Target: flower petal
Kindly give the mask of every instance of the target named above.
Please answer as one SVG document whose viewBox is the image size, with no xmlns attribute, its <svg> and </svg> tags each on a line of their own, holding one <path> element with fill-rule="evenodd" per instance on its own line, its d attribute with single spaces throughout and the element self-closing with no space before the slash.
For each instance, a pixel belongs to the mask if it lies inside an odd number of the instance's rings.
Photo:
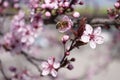
<svg viewBox="0 0 120 80">
<path fill-rule="evenodd" d="M 44 0 L 46 4 L 50 3 L 51 0 Z"/>
<path fill-rule="evenodd" d="M 55 60 L 55 58 L 54 57 L 50 57 L 49 59 L 48 57 L 48 62 L 50 65 L 54 65 L 53 64 Z"/>
<path fill-rule="evenodd" d="M 73 22 L 72 21 L 68 16 L 64 16 L 62 19 L 62 21 L 67 21 L 70 26 L 73 26 Z"/>
<path fill-rule="evenodd" d="M 96 35 L 100 35 L 101 33 L 101 27 L 97 27 L 94 31 L 95 36 Z"/>
<path fill-rule="evenodd" d="M 26 42 L 27 40 L 27 38 L 26 37 L 22 37 L 21 40 L 21 42 Z"/>
<path fill-rule="evenodd" d="M 82 35 L 81 37 L 81 41 L 85 42 L 89 42 L 90 37 L 87 35 Z"/>
<path fill-rule="evenodd" d="M 93 31 L 93 29 L 91 25 L 87 24 L 86 24 L 85 28 L 86 30 L 85 31 L 89 34 L 91 34 Z"/>
<path fill-rule="evenodd" d="M 60 67 L 60 63 L 56 62 L 54 62 L 53 67 L 56 69 Z"/>
<path fill-rule="evenodd" d="M 58 76 L 57 75 L 57 71 L 54 69 L 51 70 L 51 75 L 54 77 Z"/>
<path fill-rule="evenodd" d="M 96 44 L 92 39 L 90 42 L 90 47 L 94 49 L 96 48 Z"/>
<path fill-rule="evenodd" d="M 42 68 L 48 68 L 49 66 L 50 65 L 46 62 L 42 62 L 41 65 Z"/>
<path fill-rule="evenodd" d="M 69 17 L 65 15 L 62 19 L 64 21 L 69 21 L 70 20 Z"/>
<path fill-rule="evenodd" d="M 42 75 L 44 76 L 49 74 L 50 73 L 50 69 L 48 68 L 44 69 L 43 68 Z"/>
<path fill-rule="evenodd" d="M 102 44 L 104 42 L 104 38 L 102 36 L 98 36 L 95 38 L 95 42 L 98 44 Z"/>
<path fill-rule="evenodd" d="M 29 41 L 31 44 L 34 43 L 35 40 L 33 36 L 29 36 Z"/>
</svg>

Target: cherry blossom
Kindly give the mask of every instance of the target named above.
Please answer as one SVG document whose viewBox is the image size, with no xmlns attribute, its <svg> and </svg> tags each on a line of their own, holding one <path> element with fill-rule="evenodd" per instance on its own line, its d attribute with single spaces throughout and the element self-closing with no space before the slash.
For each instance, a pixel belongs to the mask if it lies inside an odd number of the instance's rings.
<svg viewBox="0 0 120 80">
<path fill-rule="evenodd" d="M 17 3 L 15 3 L 14 6 L 14 8 L 19 8 L 21 6 Z"/>
<path fill-rule="evenodd" d="M 69 3 L 70 4 L 67 0 L 66 3 L 65 1 L 63 6 L 65 7 L 69 7 Z"/>
<path fill-rule="evenodd" d="M 80 13 L 75 11 L 73 14 L 73 17 L 78 18 L 80 15 Z"/>
<path fill-rule="evenodd" d="M 9 4 L 6 0 L 3 4 L 4 7 L 8 7 L 9 5 Z"/>
<path fill-rule="evenodd" d="M 57 75 L 57 73 L 56 68 L 57 70 L 60 66 L 60 63 L 56 62 L 55 63 L 55 58 L 53 57 L 49 57 L 51 58 L 48 58 L 47 62 L 45 61 L 46 62 L 42 62 L 41 67 L 42 65 L 42 75 L 45 75 L 43 76 L 50 74 L 54 77 L 58 76 Z"/>
<path fill-rule="evenodd" d="M 118 16 L 115 11 L 114 9 L 110 8 L 107 9 L 108 15 L 108 17 L 111 19 L 115 19 L 116 16 Z"/>
<path fill-rule="evenodd" d="M 67 43 L 65 42 L 68 41 L 70 37 L 67 35 L 63 35 L 63 37 L 61 39 L 63 43 Z"/>
<path fill-rule="evenodd" d="M 5 47 L 13 53 L 18 54 L 16 53 L 20 53 L 20 52 L 23 48 L 27 48 L 18 40 L 20 39 L 18 39 L 11 34 L 13 33 L 7 33 L 4 37 L 3 41 L 4 39 L 4 43 Z"/>
<path fill-rule="evenodd" d="M 44 2 L 41 6 L 41 8 L 46 8 L 53 9 L 57 9 L 58 7 L 58 1 L 56 0 L 44 0 Z"/>
<path fill-rule="evenodd" d="M 60 22 L 58 22 L 58 31 L 62 33 L 66 32 L 66 31 L 70 30 L 73 25 L 73 23 L 69 17 L 68 16 L 64 16 Z"/>
<path fill-rule="evenodd" d="M 97 27 L 94 31 L 91 25 L 87 24 L 86 24 L 84 33 L 83 34 L 81 37 L 81 41 L 86 42 L 84 43 L 89 42 L 90 43 L 90 47 L 94 49 L 95 47 L 96 49 L 96 44 L 101 44 L 105 41 L 103 41 L 103 37 L 101 35 L 101 27 Z"/>
<path fill-rule="evenodd" d="M 26 43 L 28 45 L 33 44 L 35 40 L 36 35 L 35 34 L 35 33 L 32 29 L 30 25 L 28 25 L 24 28 L 23 29 L 21 33 L 22 33 L 21 36 L 22 34 L 21 41 L 21 42 Z"/>
<path fill-rule="evenodd" d="M 20 39 L 21 43 L 23 43 L 27 45 L 30 45 L 34 43 L 35 39 L 39 34 L 42 26 L 42 22 L 38 15 L 35 14 L 33 18 L 33 22 L 32 20 L 31 24 L 26 24 L 24 19 L 25 13 L 23 11 L 19 11 L 19 13 L 18 14 L 14 16 L 13 21 L 12 19 L 11 31 L 15 38 L 16 37 L 19 41 Z"/>
<path fill-rule="evenodd" d="M 51 13 L 47 11 L 46 13 L 45 11 L 45 16 L 48 17 L 52 16 L 51 15 Z"/>
<path fill-rule="evenodd" d="M 25 23 L 25 20 L 23 18 L 25 15 L 25 13 L 21 11 L 17 14 L 19 15 L 15 15 L 13 20 L 12 21 L 11 29 L 12 31 L 12 36 L 13 34 L 15 38 L 21 41 L 21 43 L 24 43 L 28 45 L 32 44 L 34 41 L 35 36 L 35 32 L 33 30 L 31 25 Z"/>
<path fill-rule="evenodd" d="M 31 8 L 38 8 L 39 6 L 39 0 L 29 0 L 29 4 Z"/>
<path fill-rule="evenodd" d="M 26 24 L 24 17 L 25 17 L 25 13 L 24 12 L 20 10 L 17 15 L 14 16 L 11 22 L 11 28 L 10 32 L 7 33 L 4 37 L 4 44 L 9 50 L 14 52 L 16 53 L 20 53 L 20 51 L 24 49 L 28 49 L 35 41 L 35 40 L 39 35 L 39 34 L 41 31 L 42 22 L 40 18 L 39 20 L 37 16 L 37 18 L 35 17 L 33 18 L 34 22 L 33 20 L 31 24 L 30 23 Z"/>
<path fill-rule="evenodd" d="M 118 2 L 117 1 L 114 5 L 115 8 L 120 9 L 120 3 Z"/>
</svg>

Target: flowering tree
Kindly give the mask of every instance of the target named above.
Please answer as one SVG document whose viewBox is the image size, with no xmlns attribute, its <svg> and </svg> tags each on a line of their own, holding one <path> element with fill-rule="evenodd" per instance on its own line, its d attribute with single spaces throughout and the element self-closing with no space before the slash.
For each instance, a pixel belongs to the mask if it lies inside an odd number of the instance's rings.
<svg viewBox="0 0 120 80">
<path fill-rule="evenodd" d="M 0 66 L 1 72 L 4 77 L 5 80 L 41 80 L 41 77 L 48 76 L 53 79 L 54 78 L 55 79 L 60 69 L 65 68 L 69 69 L 67 70 L 71 70 L 75 67 L 71 64 L 76 60 L 74 57 L 70 58 L 68 57 L 71 55 L 71 51 L 75 49 L 75 48 L 79 48 L 78 49 L 84 45 L 89 44 L 92 49 L 95 49 L 97 44 L 102 44 L 104 41 L 104 36 L 101 35 L 102 31 L 102 28 L 110 28 L 111 25 L 115 26 L 119 31 L 120 27 L 120 12 L 119 14 L 120 6 L 120 0 L 116 0 L 118 1 L 114 4 L 114 9 L 109 8 L 111 9 L 106 10 L 108 13 L 108 19 L 97 19 L 88 21 L 88 17 L 82 17 L 79 12 L 75 11 L 74 6 L 77 5 L 84 5 L 84 2 L 80 0 L 30 0 L 26 1 L 25 5 L 27 5 L 28 13 L 22 8 L 21 4 L 22 0 L 0 0 L 0 15 L 4 14 L 4 10 L 9 9 L 9 5 L 10 6 L 16 9 L 16 13 L 13 17 L 10 24 L 10 31 L 4 34 L 1 34 L 2 36 L 0 45 L 2 49 L 6 50 L 6 51 L 10 52 L 13 57 L 16 55 L 23 55 L 31 64 L 35 66 L 39 73 L 39 75 L 30 74 L 32 73 L 27 69 L 26 69 L 19 71 L 18 70 L 15 66 L 10 66 L 8 70 L 13 74 L 13 75 L 9 77 L 5 74 L 2 63 L 3 64 L 2 60 L 0 60 Z M 56 24 L 56 28 L 60 34 L 64 34 L 61 38 L 61 43 L 63 47 L 63 57 L 58 60 L 56 58 L 54 55 L 49 57 L 47 60 L 45 60 L 41 58 L 37 58 L 29 54 L 29 51 L 36 41 L 36 37 L 37 38 L 41 35 L 44 30 L 44 25 L 49 23 L 53 23 Z M 57 17 L 62 15 L 58 21 Z M 90 76 L 92 75 L 87 74 Z"/>
</svg>

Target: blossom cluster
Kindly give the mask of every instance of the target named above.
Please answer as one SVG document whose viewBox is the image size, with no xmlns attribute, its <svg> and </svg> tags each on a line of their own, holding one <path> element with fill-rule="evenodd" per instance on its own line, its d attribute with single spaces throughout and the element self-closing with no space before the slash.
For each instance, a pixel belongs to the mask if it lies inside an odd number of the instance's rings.
<svg viewBox="0 0 120 80">
<path fill-rule="evenodd" d="M 60 15 L 61 14 L 65 14 L 71 12 L 73 12 L 73 16 L 75 17 L 79 17 L 80 13 L 79 15 L 79 12 L 74 11 L 73 5 L 80 4 L 82 5 L 84 3 L 81 1 L 73 0 L 69 1 L 71 0 L 42 0 L 44 1 L 40 0 L 30 0 L 29 2 L 31 10 L 34 12 L 37 12 L 37 10 L 39 14 L 40 13 L 46 17 L 47 18 L 51 17 L 52 16 Z"/>
<path fill-rule="evenodd" d="M 120 22 L 120 0 L 117 0 L 114 5 L 114 8 L 108 8 L 107 13 L 108 11 L 108 16 L 110 19 L 116 21 L 114 22 L 119 24 Z M 120 26 L 118 25 L 113 25 L 118 29 L 120 29 Z M 105 24 L 109 27 L 111 25 Z"/>
<path fill-rule="evenodd" d="M 17 15 L 15 15 L 11 23 L 10 31 L 11 29 L 11 31 L 4 36 L 4 40 L 5 44 L 4 44 L 7 48 L 11 49 L 15 49 L 16 51 L 16 48 L 18 52 L 21 51 L 21 48 L 28 47 L 32 45 L 34 43 L 35 39 L 40 33 L 42 29 L 42 21 L 40 19 L 36 20 L 35 19 L 37 18 L 35 17 L 31 18 L 35 21 L 30 21 L 32 22 L 28 24 L 26 24 L 25 17 L 25 13 L 23 11 L 19 11 Z"/>
<path fill-rule="evenodd" d="M 110 8 L 107 10 L 109 18 L 114 19 L 118 18 L 119 16 L 120 4 L 120 0 L 116 0 L 118 1 L 114 4 L 114 9 Z"/>
<path fill-rule="evenodd" d="M 0 13 L 1 13 L 6 9 L 10 7 L 12 7 L 16 9 L 20 8 L 19 1 L 20 0 L 0 0 Z"/>
</svg>

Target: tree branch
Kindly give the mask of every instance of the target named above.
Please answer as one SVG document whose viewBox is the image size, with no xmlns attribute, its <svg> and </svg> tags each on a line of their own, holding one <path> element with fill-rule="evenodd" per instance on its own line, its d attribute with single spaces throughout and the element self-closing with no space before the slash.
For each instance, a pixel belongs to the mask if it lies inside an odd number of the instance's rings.
<svg viewBox="0 0 120 80">
<path fill-rule="evenodd" d="M 120 21 L 116 20 L 112 19 L 114 20 L 111 19 L 103 18 L 95 18 L 91 20 L 90 23 L 90 24 L 95 25 L 105 25 L 103 24 L 112 25 L 120 25 Z"/>
<path fill-rule="evenodd" d="M 42 59 L 37 59 L 33 57 L 31 57 L 28 55 L 26 54 L 28 53 L 26 53 L 22 51 L 21 50 L 21 54 L 23 54 L 26 59 L 37 68 L 37 69 L 41 74 L 41 69 L 39 67 L 37 63 L 35 63 L 32 59 L 39 61 Z"/>
<path fill-rule="evenodd" d="M 34 56 L 29 56 L 26 52 L 22 51 L 21 50 L 21 54 L 25 55 L 24 56 L 36 61 L 41 62 L 41 61 L 45 61 L 45 60 L 33 57 Z"/>
</svg>

